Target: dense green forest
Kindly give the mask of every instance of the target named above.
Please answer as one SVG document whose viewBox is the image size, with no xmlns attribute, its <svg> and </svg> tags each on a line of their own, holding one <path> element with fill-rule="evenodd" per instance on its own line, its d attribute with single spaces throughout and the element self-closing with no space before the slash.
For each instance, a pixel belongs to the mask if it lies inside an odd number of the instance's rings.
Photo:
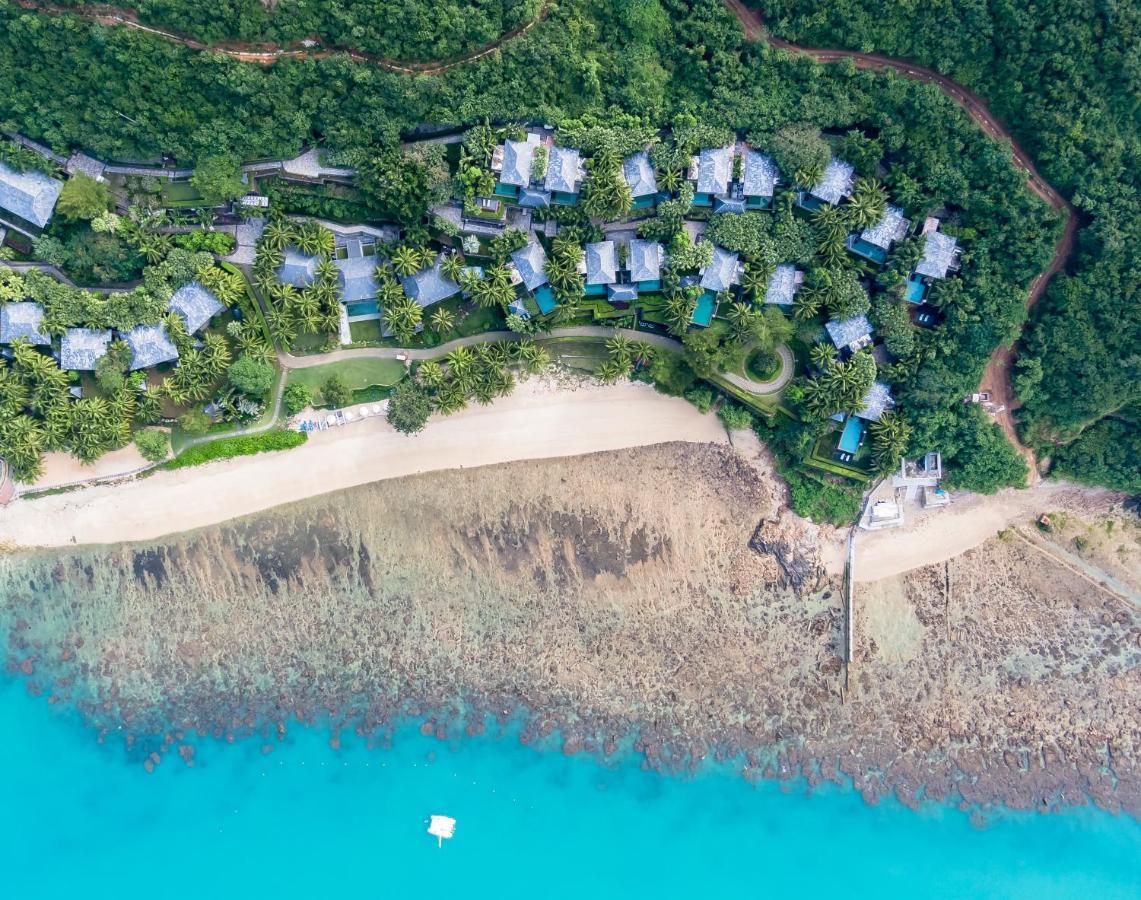
<svg viewBox="0 0 1141 900">
<path fill-rule="evenodd" d="M 1023 439 L 1041 453 L 1055 455 L 1058 474 L 1137 491 L 1141 460 L 1136 409 L 1141 397 L 1141 202 L 1141 6 L 1129 0 L 1047 0 L 1030 5 L 1011 0 L 960 0 L 916 5 L 905 1 L 866 3 L 849 0 L 754 0 L 765 12 L 770 27 L 781 36 L 813 45 L 844 47 L 913 59 L 941 70 L 985 96 L 993 112 L 1008 122 L 1047 179 L 1069 196 L 1083 218 L 1076 252 L 1065 274 L 1054 279 L 1046 295 L 1034 309 L 1021 346 L 1015 386 L 1024 405 L 1018 416 Z"/>
<path fill-rule="evenodd" d="M 210 43 L 230 40 L 287 44 L 313 37 L 330 46 L 348 47 L 395 60 L 412 61 L 446 60 L 488 43 L 535 16 L 542 0 L 378 0 L 340 0 L 334 3 L 305 0 L 217 0 L 207 3 L 178 0 L 125 0 L 117 5 L 136 10 L 141 21 Z M 60 6 L 102 5 L 84 0 L 62 0 Z"/>
<path fill-rule="evenodd" d="M 962 277 L 950 280 L 937 296 L 945 322 L 895 346 L 887 375 L 912 420 L 914 448 L 938 448 L 958 467 L 957 485 L 989 490 L 1024 477 L 997 428 L 959 402 L 977 383 L 991 349 L 1019 334 L 1027 285 L 1049 260 L 1058 217 L 1028 192 L 1006 149 L 988 139 L 935 88 L 846 66 L 823 66 L 743 41 L 741 29 L 719 0 L 599 0 L 553 7 L 547 19 L 497 53 L 438 77 L 412 78 L 340 58 L 283 61 L 267 69 L 215 55 L 196 53 L 134 31 L 94 26 L 73 18 L 32 14 L 0 1 L 0 124 L 46 141 L 61 151 L 78 145 L 105 158 L 151 158 L 168 151 L 187 164 L 224 153 L 247 159 L 293 155 L 304 143 L 318 143 L 360 163 L 370 158 L 381 163 L 361 186 L 376 192 L 379 207 L 401 211 L 401 221 L 414 221 L 430 191 L 408 193 L 423 165 L 395 151 L 401 134 L 422 123 L 465 124 L 485 119 L 559 121 L 600 112 L 613 120 L 621 111 L 654 126 L 700 122 L 705 128 L 730 128 L 765 146 L 782 127 L 806 121 L 823 129 L 835 149 L 853 159 L 862 175 L 878 174 L 912 217 L 943 207 L 951 230 L 965 246 Z"/>
</svg>

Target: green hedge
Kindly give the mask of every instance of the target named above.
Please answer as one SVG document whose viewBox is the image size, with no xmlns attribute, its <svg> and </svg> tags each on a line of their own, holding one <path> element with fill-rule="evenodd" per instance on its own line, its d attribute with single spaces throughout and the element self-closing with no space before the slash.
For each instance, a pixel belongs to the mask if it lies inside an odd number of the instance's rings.
<svg viewBox="0 0 1141 900">
<path fill-rule="evenodd" d="M 273 429 L 262 433 L 225 438 L 191 447 L 163 465 L 162 468 L 177 469 L 235 457 L 289 449 L 302 445 L 307 441 L 308 434 L 284 429 Z"/>
</svg>

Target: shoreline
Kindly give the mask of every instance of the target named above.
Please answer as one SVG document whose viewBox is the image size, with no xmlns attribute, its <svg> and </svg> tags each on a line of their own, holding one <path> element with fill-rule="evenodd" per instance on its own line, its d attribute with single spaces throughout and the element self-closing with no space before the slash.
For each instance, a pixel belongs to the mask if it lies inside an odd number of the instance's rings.
<svg viewBox="0 0 1141 900">
<path fill-rule="evenodd" d="M 238 458 L 172 471 L 163 471 L 122 483 L 96 485 L 45 497 L 16 500 L 0 511 L 0 545 L 13 549 L 51 548 L 80 544 L 112 544 L 151 540 L 214 525 L 283 505 L 379 481 L 436 471 L 481 467 L 515 461 L 571 456 L 670 442 L 727 443 L 728 435 L 716 416 L 700 413 L 685 400 L 660 394 L 650 385 L 635 383 L 605 385 L 583 382 L 570 389 L 549 379 L 535 378 L 519 384 L 514 393 L 487 406 L 474 405 L 450 416 L 433 418 L 423 432 L 408 437 L 397 432 L 382 418 L 371 418 L 324 432 L 313 432 L 305 445 L 291 450 Z"/>
</svg>

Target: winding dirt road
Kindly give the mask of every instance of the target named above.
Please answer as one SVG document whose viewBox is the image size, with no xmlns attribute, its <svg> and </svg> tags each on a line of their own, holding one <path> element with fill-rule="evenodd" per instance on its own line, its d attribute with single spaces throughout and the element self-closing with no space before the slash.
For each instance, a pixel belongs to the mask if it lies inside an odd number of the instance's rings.
<svg viewBox="0 0 1141 900">
<path fill-rule="evenodd" d="M 1066 216 L 1063 232 L 1056 245 L 1050 265 L 1033 280 L 1027 297 L 1027 312 L 1040 299 L 1052 277 L 1063 269 L 1074 248 L 1078 221 L 1076 211 L 1063 195 L 1041 176 L 1030 157 L 1012 134 L 991 112 L 981 97 L 944 75 L 930 68 L 907 61 L 854 51 L 807 47 L 792 43 L 768 34 L 759 10 L 746 6 L 742 0 L 724 0 L 739 21 L 748 39 L 767 42 L 770 46 L 826 63 L 850 60 L 859 68 L 878 72 L 890 69 L 902 76 L 936 86 L 971 117 L 993 139 L 1010 142 L 1016 167 L 1025 172 L 1030 190 Z M 1008 438 L 1028 461 L 1032 483 L 1038 479 L 1037 463 L 1032 451 L 1021 444 L 1016 431 L 1012 414 L 1017 405 L 1010 378 L 1016 352 L 1012 345 L 996 349 L 983 374 L 981 389 L 990 391 L 995 404 L 1005 409 L 995 417 Z"/>
<path fill-rule="evenodd" d="M 148 33 L 194 50 L 219 53 L 240 61 L 268 65 L 283 59 L 319 59 L 343 54 L 358 62 L 370 64 L 392 71 L 410 75 L 438 75 L 452 68 L 475 61 L 492 53 L 505 43 L 524 34 L 546 17 L 551 7 L 551 0 L 544 0 L 535 17 L 504 33 L 492 41 L 463 55 L 450 60 L 427 62 L 399 61 L 332 44 L 315 35 L 308 38 L 317 46 L 305 47 L 300 43 L 284 46 L 276 44 L 233 41 L 206 43 L 184 35 L 143 24 L 135 10 L 106 4 L 93 4 L 80 7 L 69 7 L 39 0 L 12 0 L 20 8 L 55 15 L 76 15 L 105 26 L 120 26 Z"/>
</svg>

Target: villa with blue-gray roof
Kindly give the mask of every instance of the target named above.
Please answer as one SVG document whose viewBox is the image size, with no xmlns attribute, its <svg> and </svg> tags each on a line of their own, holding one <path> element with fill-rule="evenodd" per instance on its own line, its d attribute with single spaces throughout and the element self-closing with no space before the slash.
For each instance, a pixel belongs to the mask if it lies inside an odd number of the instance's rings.
<svg viewBox="0 0 1141 900">
<path fill-rule="evenodd" d="M 35 237 L 49 223 L 64 182 L 35 170 L 19 172 L 0 161 L 0 219 L 18 231 Z"/>
<path fill-rule="evenodd" d="M 872 326 L 866 315 L 859 315 L 841 320 L 831 320 L 825 323 L 825 328 L 835 347 L 839 350 L 848 350 L 853 352 L 871 344 Z"/>
<path fill-rule="evenodd" d="M 848 249 L 856 254 L 879 264 L 884 263 L 889 252 L 895 243 L 906 237 L 911 223 L 903 214 L 903 209 L 888 204 L 880 221 L 875 225 L 857 234 L 848 235 L 847 242 Z"/>
<path fill-rule="evenodd" d="M 206 325 L 210 319 L 225 308 L 223 303 L 209 290 L 199 282 L 193 281 L 184 285 L 174 292 L 167 304 L 167 309 L 177 313 L 183 318 L 188 334 L 194 334 Z"/>
<path fill-rule="evenodd" d="M 627 257 L 627 267 L 630 282 L 640 291 L 653 292 L 661 289 L 661 273 L 665 260 L 665 249 L 659 242 L 637 239 L 629 241 Z"/>
<path fill-rule="evenodd" d="M 654 206 L 657 201 L 659 189 L 654 168 L 648 152 L 643 150 L 626 158 L 623 163 L 623 177 L 630 189 L 634 209 L 643 209 Z"/>
<path fill-rule="evenodd" d="M 442 273 L 441 268 L 442 254 L 432 266 L 424 269 L 411 276 L 400 279 L 406 295 L 415 301 L 422 307 L 426 307 L 448 298 L 460 292 L 460 286 Z"/>
<path fill-rule="evenodd" d="M 582 163 L 580 150 L 555 146 L 549 151 L 543 189 L 551 194 L 551 202 L 567 205 L 577 202 L 581 183 L 585 176 L 585 170 Z"/>
<path fill-rule="evenodd" d="M 45 346 L 51 344 L 51 337 L 43 327 L 44 308 L 41 304 L 30 301 L 6 303 L 0 306 L 0 343 L 10 344 L 17 340 L 22 339 L 34 345 Z"/>
<path fill-rule="evenodd" d="M 771 206 L 776 186 L 779 182 L 779 171 L 774 161 L 769 156 L 747 147 L 744 152 L 741 194 L 748 209 L 764 209 Z"/>
<path fill-rule="evenodd" d="M 837 205 L 844 199 L 850 197 L 854 191 L 855 177 L 854 166 L 833 157 L 828 163 L 820 179 L 810 189 L 798 191 L 798 204 L 804 209 L 815 210 L 824 205 Z"/>
<path fill-rule="evenodd" d="M 785 306 L 791 305 L 794 301 L 795 295 L 803 281 L 804 273 L 797 270 L 793 264 L 783 264 L 776 266 L 767 286 L 765 296 L 765 302 Z"/>
<path fill-rule="evenodd" d="M 125 335 L 125 340 L 131 350 L 132 355 L 130 366 L 131 371 L 153 367 L 160 364 L 177 360 L 179 355 L 177 348 L 171 339 L 164 323 L 154 325 L 140 325 L 133 328 Z"/>
<path fill-rule="evenodd" d="M 693 159 L 689 177 L 694 185 L 694 206 L 714 206 L 717 199 L 729 199 L 729 192 L 733 169 L 734 146 L 702 149 Z"/>
<path fill-rule="evenodd" d="M 302 288 L 310 286 L 316 280 L 316 268 L 318 261 L 318 257 L 308 255 L 293 247 L 287 247 L 283 255 L 283 261 L 277 270 L 277 275 L 280 282 Z"/>
<path fill-rule="evenodd" d="M 538 134 L 528 133 L 523 141 L 506 140 L 503 144 L 497 146 L 492 154 L 491 168 L 498 176 L 498 183 L 495 189 L 496 194 L 517 199 L 521 189 L 530 187 L 535 150 L 541 145 Z"/>
<path fill-rule="evenodd" d="M 587 244 L 584 249 L 585 278 L 584 283 L 584 293 L 588 296 L 600 296 L 608 293 L 608 288 L 618 282 L 618 262 L 617 245 L 612 239 L 599 242 Z"/>
<path fill-rule="evenodd" d="M 98 361 L 106 352 L 112 339 L 112 332 L 108 329 L 68 328 L 62 336 L 60 350 L 60 367 L 65 370 L 90 371 L 95 369 Z"/>
</svg>

